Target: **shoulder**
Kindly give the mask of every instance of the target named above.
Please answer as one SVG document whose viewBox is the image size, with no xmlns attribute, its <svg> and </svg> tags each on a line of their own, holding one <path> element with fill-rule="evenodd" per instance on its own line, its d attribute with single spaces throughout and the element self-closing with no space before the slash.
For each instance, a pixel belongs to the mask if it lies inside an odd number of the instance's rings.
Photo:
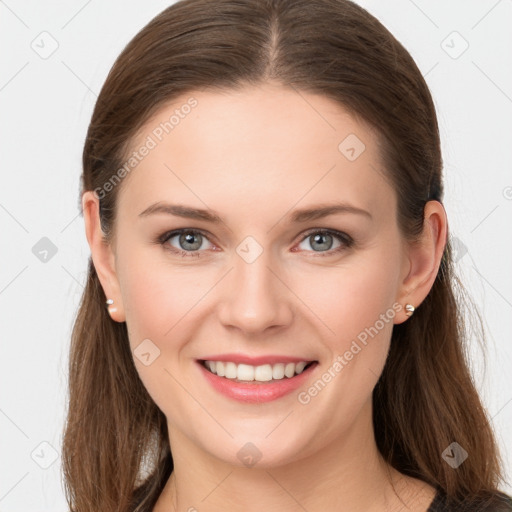
<svg viewBox="0 0 512 512">
<path fill-rule="evenodd" d="M 440 490 L 438 490 L 427 512 L 512 512 L 512 497 L 502 492 L 498 491 L 481 498 L 477 500 L 475 499 L 470 501 L 468 500 L 456 506 L 450 505 L 444 492 Z"/>
</svg>

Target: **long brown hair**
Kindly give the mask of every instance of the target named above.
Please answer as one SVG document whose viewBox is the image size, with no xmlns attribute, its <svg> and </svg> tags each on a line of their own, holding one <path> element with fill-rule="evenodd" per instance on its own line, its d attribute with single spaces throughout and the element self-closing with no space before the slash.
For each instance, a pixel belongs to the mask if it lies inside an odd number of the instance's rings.
<svg viewBox="0 0 512 512">
<path fill-rule="evenodd" d="M 135 134 L 154 113 L 166 103 L 183 94 L 212 87 L 227 90 L 271 80 L 299 91 L 318 93 L 332 99 L 376 129 L 381 143 L 383 170 L 398 194 L 398 223 L 405 238 L 415 240 L 422 228 L 425 202 L 443 199 L 442 163 L 436 113 L 429 89 L 411 56 L 378 20 L 349 0 L 181 0 L 162 12 L 138 33 L 117 59 L 100 93 L 91 119 L 83 153 L 82 192 L 101 189 L 122 165 Z M 400 472 L 420 479 L 445 492 L 452 502 L 483 496 L 497 489 L 503 479 L 493 431 L 472 380 L 466 351 L 469 334 L 463 319 L 464 292 L 454 273 L 449 240 L 435 281 L 429 294 L 408 322 L 394 326 L 388 360 L 373 393 L 374 425 L 377 446 L 385 459 Z M 63 442 L 63 467 L 67 500 L 73 512 L 151 511 L 173 468 L 165 417 L 144 388 L 134 365 L 125 324 L 112 322 L 104 305 L 106 298 L 90 259 L 87 282 L 72 333 L 69 369 L 69 404 Z M 119 186 L 100 196 L 100 219 L 107 242 L 112 240 Z M 470 454 L 463 464 L 454 470 L 440 455 L 454 440 Z"/>
</svg>

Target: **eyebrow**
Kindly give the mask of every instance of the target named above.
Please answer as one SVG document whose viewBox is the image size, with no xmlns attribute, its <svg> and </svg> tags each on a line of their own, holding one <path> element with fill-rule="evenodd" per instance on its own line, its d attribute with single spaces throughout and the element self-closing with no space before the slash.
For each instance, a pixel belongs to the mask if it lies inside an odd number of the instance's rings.
<svg viewBox="0 0 512 512">
<path fill-rule="evenodd" d="M 357 214 L 372 219 L 370 212 L 346 203 L 335 203 L 333 204 L 322 204 L 303 209 L 299 209 L 292 212 L 285 217 L 290 223 L 302 223 L 336 214 Z M 140 213 L 138 217 L 145 217 L 156 214 L 166 214 L 190 219 L 201 220 L 217 224 L 224 223 L 221 217 L 215 212 L 209 209 L 194 208 L 189 206 L 160 202 L 153 204 Z"/>
</svg>

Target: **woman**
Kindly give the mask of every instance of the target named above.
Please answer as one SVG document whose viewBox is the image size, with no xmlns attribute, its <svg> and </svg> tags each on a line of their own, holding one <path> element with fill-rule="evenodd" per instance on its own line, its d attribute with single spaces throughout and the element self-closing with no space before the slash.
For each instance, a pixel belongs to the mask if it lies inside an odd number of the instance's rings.
<svg viewBox="0 0 512 512">
<path fill-rule="evenodd" d="M 62 453 L 68 498 L 72 511 L 197 511 L 326 510 L 367 511 L 512 510 L 511 500 L 498 490 L 502 480 L 498 448 L 464 357 L 465 330 L 459 314 L 443 198 L 440 145 L 435 109 L 424 79 L 409 54 L 379 22 L 360 7 L 346 0 L 182 0 L 162 12 L 129 43 L 114 65 L 99 96 L 85 142 L 82 200 L 86 232 L 91 251 L 88 280 L 73 332 L 70 363 L 70 403 Z"/>
</svg>

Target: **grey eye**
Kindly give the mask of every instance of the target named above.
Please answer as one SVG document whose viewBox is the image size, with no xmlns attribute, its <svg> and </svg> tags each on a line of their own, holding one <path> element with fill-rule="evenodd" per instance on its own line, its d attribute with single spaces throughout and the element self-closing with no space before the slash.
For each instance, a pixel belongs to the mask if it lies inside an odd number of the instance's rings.
<svg viewBox="0 0 512 512">
<path fill-rule="evenodd" d="M 311 246 L 320 250 L 328 250 L 332 248 L 333 242 L 333 237 L 328 234 L 324 234 L 318 233 L 320 234 L 310 235 L 310 239 L 312 238 Z"/>
<path fill-rule="evenodd" d="M 195 231 L 184 231 L 186 232 L 177 233 L 173 235 L 169 236 L 168 241 L 170 245 L 179 250 L 193 252 L 203 249 L 207 248 L 207 238 L 200 233 Z M 176 239 L 177 243 L 173 240 Z M 204 245 L 206 242 L 206 248 Z"/>
<path fill-rule="evenodd" d="M 317 232 L 306 236 L 299 246 L 301 250 L 309 251 L 313 248 L 313 252 L 323 252 L 331 250 L 335 241 L 338 237 L 328 233 Z M 301 247 L 302 244 L 306 244 L 310 247 Z M 341 243 L 338 239 L 338 247 L 341 245 Z M 334 247 L 335 250 L 337 247 Z"/>
<path fill-rule="evenodd" d="M 183 249 L 195 250 L 199 249 L 202 243 L 202 236 L 199 234 L 195 234 L 187 233 L 185 234 L 181 234 L 179 238 L 179 243 Z"/>
</svg>

